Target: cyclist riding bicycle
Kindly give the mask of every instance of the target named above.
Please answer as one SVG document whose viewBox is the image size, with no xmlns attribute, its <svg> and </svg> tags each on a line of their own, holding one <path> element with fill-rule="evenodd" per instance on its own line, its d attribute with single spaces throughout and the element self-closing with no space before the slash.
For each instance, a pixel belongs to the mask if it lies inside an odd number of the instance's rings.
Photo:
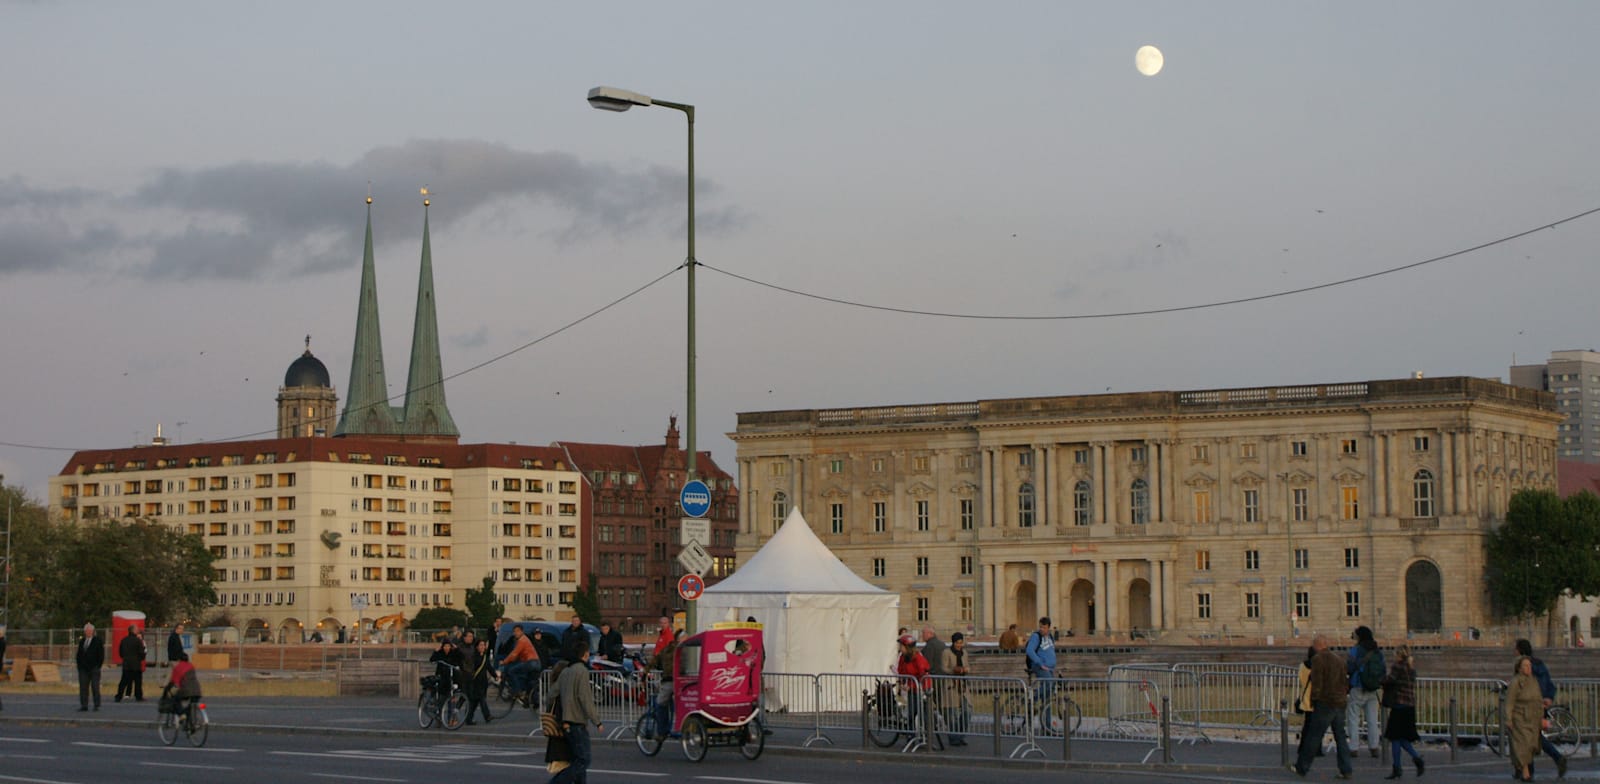
<svg viewBox="0 0 1600 784">
<path fill-rule="evenodd" d="M 509 677 L 514 693 L 520 695 L 529 691 L 539 671 L 539 656 L 532 643 L 527 637 L 521 626 L 513 626 L 511 641 L 512 649 L 501 661 L 501 672 L 503 677 Z"/>
<path fill-rule="evenodd" d="M 1040 617 L 1038 628 L 1030 634 L 1024 647 L 1028 675 L 1035 683 L 1034 694 L 1037 701 L 1048 709 L 1050 693 L 1055 679 L 1056 653 L 1051 621 L 1048 616 Z"/>
<path fill-rule="evenodd" d="M 931 667 L 928 661 L 917 648 L 915 638 L 908 633 L 898 638 L 900 652 L 896 667 L 896 674 L 912 678 L 906 685 L 908 717 L 913 724 L 921 714 L 921 701 L 923 692 L 931 686 L 930 672 Z"/>
<path fill-rule="evenodd" d="M 163 696 L 170 697 L 175 700 L 175 713 L 184 714 L 189 712 L 202 696 L 200 684 L 196 669 L 190 662 L 187 653 L 179 653 L 177 661 L 173 664 L 168 681 L 163 690 Z"/>
</svg>

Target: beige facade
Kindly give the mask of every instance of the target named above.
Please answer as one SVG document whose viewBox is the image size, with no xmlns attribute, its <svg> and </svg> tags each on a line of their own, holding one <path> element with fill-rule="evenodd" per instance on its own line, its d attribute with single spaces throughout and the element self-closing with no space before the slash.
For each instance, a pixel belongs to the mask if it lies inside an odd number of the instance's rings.
<svg viewBox="0 0 1600 784">
<path fill-rule="evenodd" d="M 1286 387 L 1034 398 L 872 408 L 742 413 L 736 433 L 741 488 L 739 559 L 748 559 L 796 503 L 821 539 L 860 576 L 902 595 L 902 622 L 995 634 L 1011 622 L 1026 630 L 1043 614 L 1076 635 L 1256 636 L 1371 626 L 1383 633 L 1446 633 L 1486 624 L 1488 609 L 1482 578 L 1484 536 L 1503 516 L 1510 494 L 1523 487 L 1556 488 L 1556 425 L 1562 421 L 1549 394 L 1473 378 L 1436 378 Z"/>
<path fill-rule="evenodd" d="M 513 618 L 557 617 L 580 584 L 586 554 L 580 532 L 589 513 L 583 479 L 554 448 L 491 444 L 465 445 L 320 438 L 151 447 L 78 453 L 49 485 L 51 512 L 72 521 L 150 519 L 202 537 L 214 557 L 216 604 L 251 636 L 297 641 L 318 629 L 331 641 L 339 629 L 397 613 L 407 618 L 429 605 L 464 608 L 465 589 L 480 587 L 484 575 L 495 576 L 498 595 Z"/>
</svg>

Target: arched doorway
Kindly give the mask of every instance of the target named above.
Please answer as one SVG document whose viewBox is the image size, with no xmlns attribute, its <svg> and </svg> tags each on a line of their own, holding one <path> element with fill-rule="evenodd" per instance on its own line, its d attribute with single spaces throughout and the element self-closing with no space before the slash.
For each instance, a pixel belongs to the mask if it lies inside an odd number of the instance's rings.
<svg viewBox="0 0 1600 784">
<path fill-rule="evenodd" d="M 1152 628 L 1150 583 L 1145 578 L 1136 578 L 1130 582 L 1127 599 L 1129 629 L 1131 633 L 1147 633 Z"/>
<path fill-rule="evenodd" d="M 1442 628 L 1442 578 L 1437 566 L 1428 561 L 1418 561 L 1407 568 L 1405 580 L 1406 627 L 1409 632 L 1436 633 Z"/>
<path fill-rule="evenodd" d="M 298 619 L 292 618 L 288 618 L 281 622 L 278 629 L 278 643 L 298 643 L 304 641 L 303 624 Z"/>
<path fill-rule="evenodd" d="M 1569 622 L 1569 628 L 1568 645 L 1583 647 L 1579 631 L 1579 618 L 1575 615 L 1570 617 Z"/>
<path fill-rule="evenodd" d="M 1036 625 L 1038 616 L 1037 605 L 1037 593 L 1036 584 L 1030 580 L 1021 580 L 1015 585 L 1013 600 L 1013 617 L 1021 628 L 1025 629 Z"/>
<path fill-rule="evenodd" d="M 245 639 L 254 642 L 264 642 L 270 640 L 270 627 L 264 619 L 254 618 L 247 622 L 245 634 Z"/>
<path fill-rule="evenodd" d="M 1069 594 L 1069 603 L 1070 611 L 1067 629 L 1073 634 L 1093 634 L 1095 630 L 1095 613 L 1094 586 L 1089 580 L 1078 579 L 1072 584 Z"/>
</svg>

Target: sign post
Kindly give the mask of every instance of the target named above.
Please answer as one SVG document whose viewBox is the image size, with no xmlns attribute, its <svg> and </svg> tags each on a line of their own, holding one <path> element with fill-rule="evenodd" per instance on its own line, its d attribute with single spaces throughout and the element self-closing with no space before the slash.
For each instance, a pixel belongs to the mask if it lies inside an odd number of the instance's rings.
<svg viewBox="0 0 1600 784">
<path fill-rule="evenodd" d="M 680 492 L 680 507 L 687 518 L 700 521 L 691 526 L 686 518 L 680 529 L 680 540 L 684 546 L 684 552 L 680 553 L 680 562 L 691 547 L 698 546 L 701 554 L 705 554 L 704 547 L 708 542 L 698 540 L 698 534 L 709 540 L 709 521 L 703 520 L 711 509 L 712 501 L 710 486 L 698 479 L 692 479 L 685 483 Z M 684 564 L 700 583 L 700 588 L 692 597 L 685 594 L 680 579 L 680 594 L 686 601 L 686 628 L 689 634 L 697 632 L 696 602 L 705 587 L 700 579 L 704 572 L 703 568 L 697 571 Z"/>
<path fill-rule="evenodd" d="M 364 616 L 364 611 L 368 605 L 368 601 L 365 595 L 357 594 L 352 597 L 352 604 L 358 613 L 358 621 L 355 632 L 357 636 L 358 658 L 364 658 L 363 632 Z"/>
</svg>

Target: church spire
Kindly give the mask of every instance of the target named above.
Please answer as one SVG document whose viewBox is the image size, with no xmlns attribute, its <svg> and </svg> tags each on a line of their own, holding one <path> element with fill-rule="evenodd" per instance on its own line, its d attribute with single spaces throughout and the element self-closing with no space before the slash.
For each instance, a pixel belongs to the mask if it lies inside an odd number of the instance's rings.
<svg viewBox="0 0 1600 784">
<path fill-rule="evenodd" d="M 428 191 L 426 187 L 420 190 L 424 198 L 424 229 L 413 335 L 403 420 L 404 433 L 414 435 L 459 437 L 459 432 L 446 405 L 436 311 L 428 212 L 429 205 Z"/>
<path fill-rule="evenodd" d="M 367 216 L 360 295 L 346 404 L 334 435 L 379 435 L 396 433 L 397 429 L 394 413 L 388 402 L 388 391 L 383 359 L 376 288 L 371 215 L 372 196 L 367 197 Z"/>
</svg>

